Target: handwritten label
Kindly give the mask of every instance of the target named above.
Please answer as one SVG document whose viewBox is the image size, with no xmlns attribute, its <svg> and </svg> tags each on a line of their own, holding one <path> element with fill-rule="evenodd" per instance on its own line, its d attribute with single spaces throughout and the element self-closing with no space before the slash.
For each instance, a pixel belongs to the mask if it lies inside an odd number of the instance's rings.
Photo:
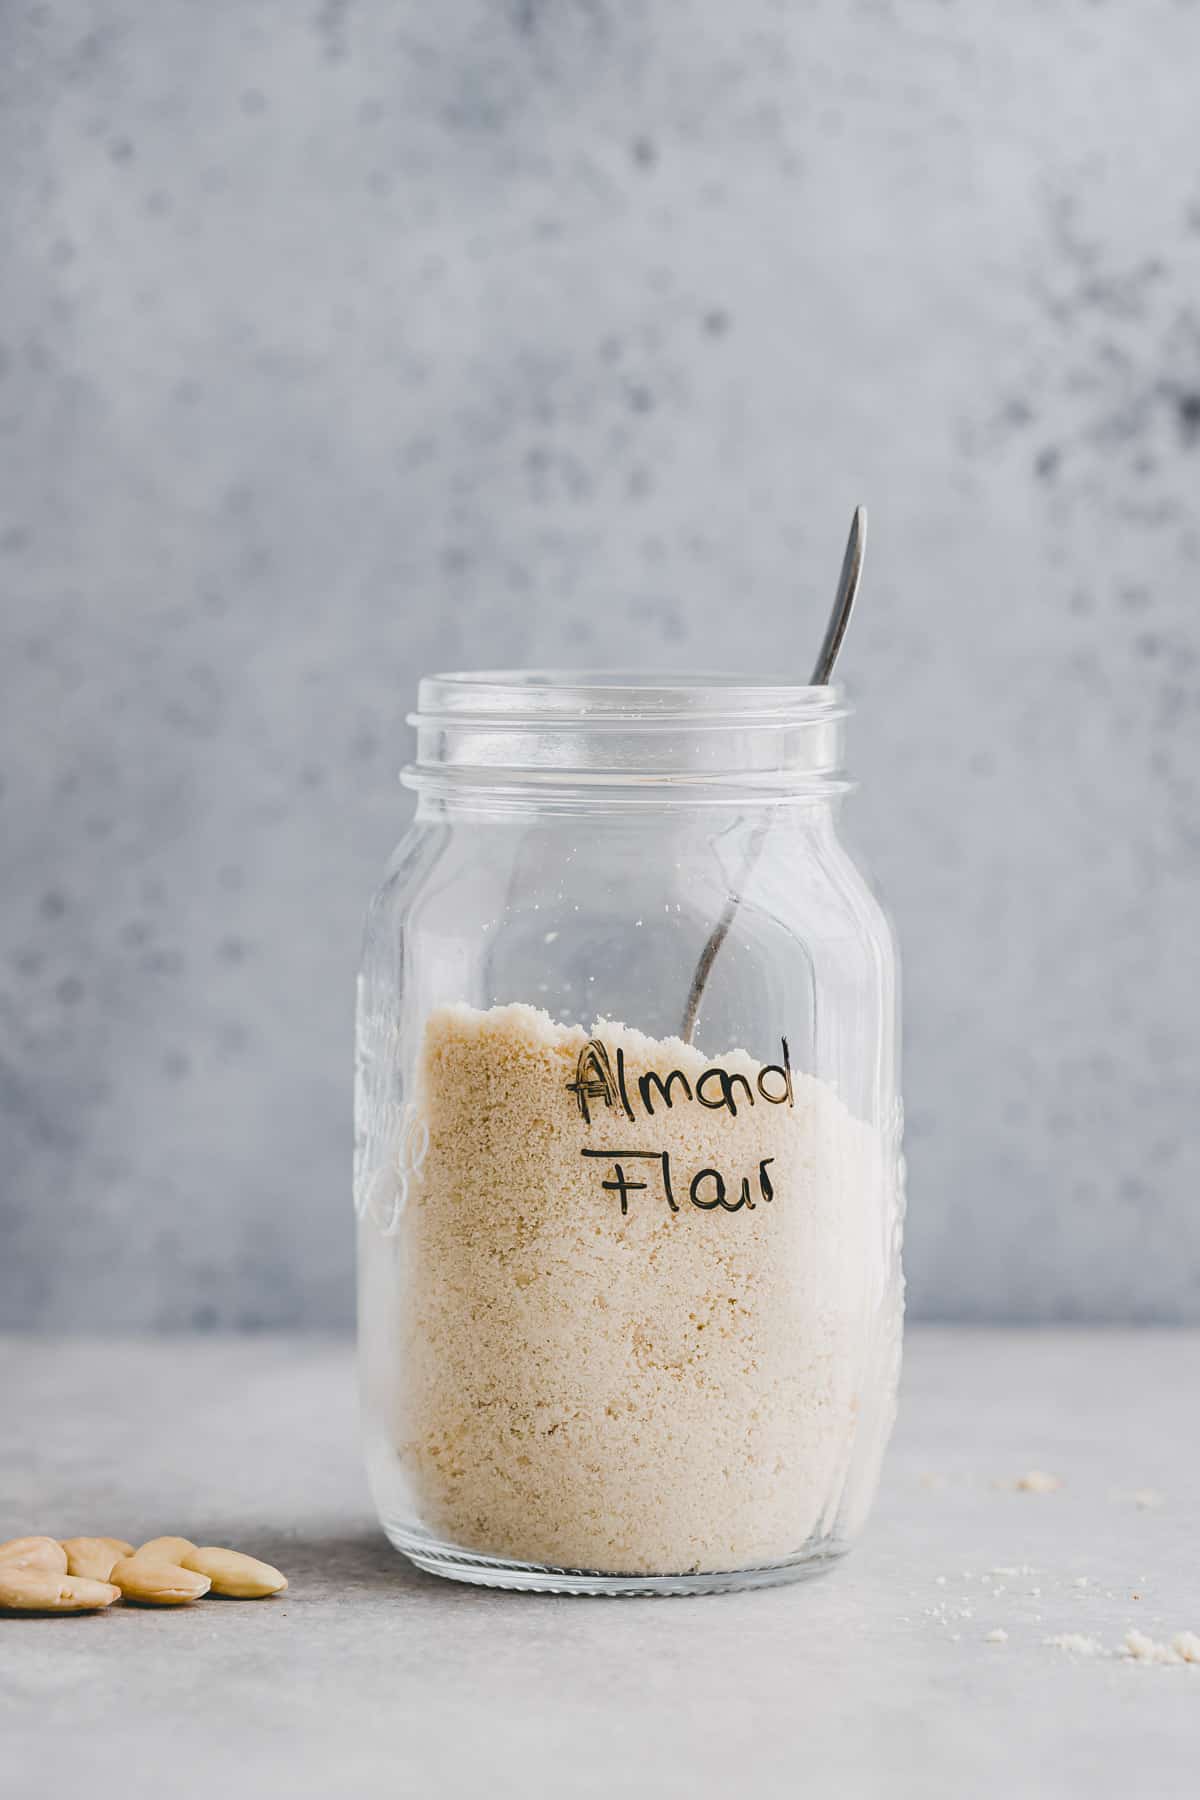
<svg viewBox="0 0 1200 1800">
<path fill-rule="evenodd" d="M 646 1116 L 655 1117 L 655 1100 L 671 1111 L 677 1098 L 714 1110 L 724 1108 L 737 1117 L 740 1091 L 742 1106 L 754 1106 L 757 1094 L 766 1104 L 794 1106 L 794 1099 L 788 1040 L 781 1038 L 782 1063 L 759 1068 L 753 1088 L 748 1077 L 713 1064 L 702 1072 L 693 1088 L 685 1072 L 674 1068 L 665 1077 L 653 1070 L 637 1078 L 632 1090 Z M 626 1076 L 624 1052 L 618 1047 L 614 1062 L 602 1040 L 590 1039 L 578 1056 L 575 1079 L 565 1085 L 575 1096 L 584 1122 L 590 1124 L 592 1102 L 620 1111 L 631 1121 L 636 1115 Z M 780 1078 L 773 1093 L 767 1083 L 768 1075 Z"/>
<path fill-rule="evenodd" d="M 672 1180 L 670 1152 L 583 1148 L 582 1157 L 603 1159 L 612 1164 L 612 1176 L 601 1181 L 602 1189 L 619 1193 L 621 1215 L 627 1215 L 629 1210 L 628 1196 L 632 1192 L 648 1190 L 650 1183 L 627 1174 L 623 1164 L 631 1162 L 657 1164 L 662 1196 L 673 1213 L 680 1211 Z M 737 1199 L 729 1198 L 729 1187 L 722 1172 L 711 1166 L 695 1172 L 687 1186 L 688 1199 L 693 1206 L 703 1210 L 723 1209 L 732 1212 L 755 1206 L 750 1177 L 742 1175 Z M 757 1174 L 757 1191 L 762 1200 L 769 1203 L 774 1197 L 774 1190 L 767 1170 L 775 1157 L 759 1159 Z"/>
<path fill-rule="evenodd" d="M 602 1040 L 593 1038 L 581 1049 L 573 1080 L 566 1084 L 587 1127 L 603 1110 L 634 1122 L 640 1116 L 652 1119 L 678 1105 L 695 1104 L 710 1110 L 726 1110 L 732 1119 L 756 1104 L 795 1106 L 788 1039 L 781 1038 L 781 1063 L 759 1067 L 753 1079 L 715 1064 L 705 1068 L 693 1083 L 682 1070 L 650 1071 L 631 1081 L 627 1077 L 624 1052 L 619 1046 L 613 1057 Z M 760 1158 L 754 1173 L 739 1172 L 731 1177 L 716 1167 L 702 1167 L 688 1178 L 672 1168 L 671 1152 L 618 1147 L 581 1149 L 581 1156 L 607 1165 L 600 1187 L 618 1195 L 621 1215 L 628 1216 L 631 1194 L 650 1193 L 677 1215 L 681 1208 L 680 1193 L 699 1210 L 735 1212 L 773 1201 L 775 1192 L 768 1170 L 775 1157 Z"/>
</svg>

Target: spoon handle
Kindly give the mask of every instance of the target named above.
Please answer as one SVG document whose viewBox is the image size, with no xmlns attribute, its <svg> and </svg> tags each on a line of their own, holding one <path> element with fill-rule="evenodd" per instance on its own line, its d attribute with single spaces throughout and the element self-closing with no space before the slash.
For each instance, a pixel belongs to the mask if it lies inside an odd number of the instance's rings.
<svg viewBox="0 0 1200 1800">
<path fill-rule="evenodd" d="M 691 980 L 680 1035 L 684 1042 L 692 1043 L 702 998 L 714 963 L 734 921 L 744 889 L 758 861 L 771 823 L 771 814 L 765 811 L 751 833 L 737 886 L 729 891 L 720 915 L 704 945 Z M 854 513 L 830 618 L 809 685 L 827 686 L 843 640 L 860 581 L 865 547 L 867 518 L 865 506 L 859 505 Z"/>
<path fill-rule="evenodd" d="M 865 507 L 859 504 L 854 511 L 832 610 L 824 637 L 810 680 L 811 686 L 824 686 L 829 684 L 851 614 L 860 581 L 866 540 L 867 516 Z"/>
</svg>

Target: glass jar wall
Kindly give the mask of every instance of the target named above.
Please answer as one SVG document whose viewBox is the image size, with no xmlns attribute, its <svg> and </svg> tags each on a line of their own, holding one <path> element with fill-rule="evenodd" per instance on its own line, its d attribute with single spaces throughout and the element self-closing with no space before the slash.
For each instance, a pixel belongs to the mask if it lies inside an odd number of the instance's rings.
<svg viewBox="0 0 1200 1800">
<path fill-rule="evenodd" d="M 430 678 L 421 684 L 417 762 L 405 773 L 419 807 L 369 913 L 359 990 L 355 1191 L 359 1238 L 361 1404 L 371 1489 L 390 1540 L 423 1568 L 492 1586 L 583 1592 L 699 1591 L 789 1579 L 824 1568 L 851 1543 L 871 1503 L 894 1410 L 903 1305 L 895 957 L 887 919 L 837 834 L 844 706 L 837 691 L 699 676 L 484 674 Z"/>
</svg>

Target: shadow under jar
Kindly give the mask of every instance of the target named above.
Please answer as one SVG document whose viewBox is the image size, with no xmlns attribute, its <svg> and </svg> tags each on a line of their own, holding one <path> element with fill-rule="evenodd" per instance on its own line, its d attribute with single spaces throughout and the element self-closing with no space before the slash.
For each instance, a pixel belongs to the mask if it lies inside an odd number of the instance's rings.
<svg viewBox="0 0 1200 1800">
<path fill-rule="evenodd" d="M 772 1583 L 818 1572 L 848 1548 L 872 1502 L 894 1414 L 900 1355 L 902 1186 L 895 951 L 886 916 L 837 834 L 845 705 L 838 691 L 717 676 L 494 672 L 431 677 L 420 684 L 417 762 L 404 772 L 419 806 L 369 912 L 358 998 L 355 1207 L 358 1218 L 360 1392 L 370 1484 L 387 1536 L 422 1569 L 488 1586 L 581 1593 L 685 1593 Z M 737 912 L 708 974 L 691 1043 L 679 1036 L 698 959 L 732 893 Z"/>
</svg>

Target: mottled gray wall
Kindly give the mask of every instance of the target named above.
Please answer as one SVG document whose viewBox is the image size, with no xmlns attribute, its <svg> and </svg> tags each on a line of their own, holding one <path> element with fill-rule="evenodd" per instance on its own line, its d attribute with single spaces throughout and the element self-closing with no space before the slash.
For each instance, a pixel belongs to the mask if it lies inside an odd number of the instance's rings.
<svg viewBox="0 0 1200 1800">
<path fill-rule="evenodd" d="M 329 1325 L 351 1316 L 348 1087 L 353 972 L 362 907 L 409 808 L 395 781 L 417 672 L 438 666 L 557 661 L 806 667 L 819 632 L 852 502 L 872 506 L 870 580 L 845 662 L 858 696 L 856 830 L 891 898 L 907 953 L 911 1299 L 923 1315 L 1200 1319 L 1197 983 L 1200 491 L 1200 7 L 1183 3 L 769 4 L 767 0 L 452 0 L 3 3 L 0 7 L 0 1321 L 58 1326 Z"/>
</svg>

